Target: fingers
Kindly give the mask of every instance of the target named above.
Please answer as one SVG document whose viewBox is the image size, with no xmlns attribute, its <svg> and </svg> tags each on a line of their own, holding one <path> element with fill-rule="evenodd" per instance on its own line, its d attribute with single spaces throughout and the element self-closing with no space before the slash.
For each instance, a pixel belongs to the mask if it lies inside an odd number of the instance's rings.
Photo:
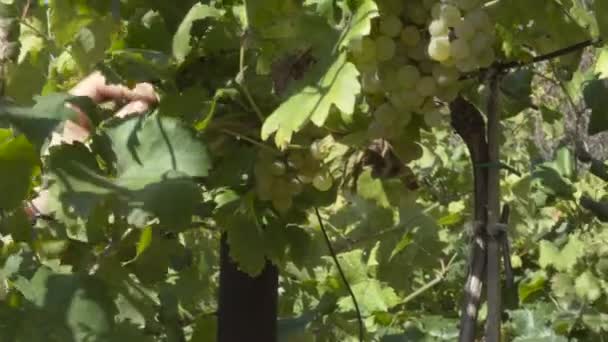
<svg viewBox="0 0 608 342">
<path fill-rule="evenodd" d="M 112 84 L 107 84 L 106 78 L 98 71 L 91 74 L 77 84 L 74 88 L 70 90 L 70 94 L 77 96 L 85 96 L 89 97 L 96 103 L 100 103 L 106 101 L 118 101 L 125 100 L 130 102 L 139 100 L 147 102 L 151 104 L 158 102 L 158 97 L 152 85 L 148 83 L 139 83 L 132 90 L 124 85 Z"/>
<path fill-rule="evenodd" d="M 135 100 L 126 105 L 119 110 L 115 115 L 115 116 L 120 117 L 125 117 L 130 115 L 139 114 L 143 113 L 149 110 L 150 106 L 150 103 L 146 101 L 140 100 Z"/>
</svg>

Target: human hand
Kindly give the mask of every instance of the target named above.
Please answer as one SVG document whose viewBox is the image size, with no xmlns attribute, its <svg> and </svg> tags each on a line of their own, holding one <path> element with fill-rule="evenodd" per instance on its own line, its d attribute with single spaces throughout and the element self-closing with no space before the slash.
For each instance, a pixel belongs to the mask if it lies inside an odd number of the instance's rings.
<svg viewBox="0 0 608 342">
<path fill-rule="evenodd" d="M 142 113 L 146 111 L 153 105 L 158 102 L 158 97 L 152 85 L 148 83 L 138 83 L 132 89 L 122 85 L 108 84 L 104 76 L 99 72 L 94 72 L 81 81 L 73 88 L 68 92 L 72 95 L 89 97 L 96 104 L 109 101 L 124 102 L 128 103 L 114 114 L 115 116 L 122 117 L 132 114 Z M 84 111 L 73 104 L 69 104 L 70 108 L 77 112 L 78 116 L 76 121 L 70 121 L 66 122 L 63 132 L 58 138 L 62 141 L 70 143 L 74 141 L 84 141 L 89 135 L 91 127 L 91 123 L 88 117 Z"/>
</svg>

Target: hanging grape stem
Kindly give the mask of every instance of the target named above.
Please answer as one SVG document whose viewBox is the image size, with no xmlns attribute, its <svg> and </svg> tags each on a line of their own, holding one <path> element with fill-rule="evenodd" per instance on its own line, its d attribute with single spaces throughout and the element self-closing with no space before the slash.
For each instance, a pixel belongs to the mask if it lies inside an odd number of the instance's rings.
<svg viewBox="0 0 608 342">
<path fill-rule="evenodd" d="M 314 210 L 321 230 L 331 256 L 334 262 L 342 280 L 349 293 L 352 299 L 353 303 L 355 309 L 358 322 L 359 332 L 359 341 L 362 342 L 364 341 L 364 326 L 358 302 L 354 293 L 347 279 L 335 252 L 324 225 L 323 220 L 317 207 L 315 207 Z"/>
</svg>

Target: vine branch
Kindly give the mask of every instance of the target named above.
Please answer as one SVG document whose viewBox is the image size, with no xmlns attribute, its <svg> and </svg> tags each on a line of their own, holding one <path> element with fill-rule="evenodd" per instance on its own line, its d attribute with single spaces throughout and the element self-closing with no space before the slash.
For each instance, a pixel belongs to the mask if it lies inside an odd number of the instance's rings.
<svg viewBox="0 0 608 342">
<path fill-rule="evenodd" d="M 602 43 L 602 39 L 592 40 L 594 39 L 588 39 L 578 43 L 541 55 L 535 57 L 528 61 L 520 62 L 522 61 L 512 61 L 500 63 L 496 63 L 489 68 L 485 68 L 461 75 L 461 80 L 464 80 L 472 78 L 485 74 L 490 70 L 495 70 L 501 72 L 506 71 L 510 69 L 523 67 L 567 55 L 571 53 L 579 51 L 588 47 Z"/>
</svg>

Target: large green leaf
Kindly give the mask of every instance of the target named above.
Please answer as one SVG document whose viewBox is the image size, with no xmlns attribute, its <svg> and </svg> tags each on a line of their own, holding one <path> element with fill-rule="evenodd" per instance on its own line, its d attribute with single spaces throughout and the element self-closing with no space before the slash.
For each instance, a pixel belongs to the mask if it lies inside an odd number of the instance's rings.
<svg viewBox="0 0 608 342">
<path fill-rule="evenodd" d="M 14 281 L 15 288 L 37 309 L 29 312 L 27 317 L 32 320 L 23 322 L 21 336 L 29 341 L 43 341 L 52 336 L 52 340 L 77 341 L 103 341 L 111 334 L 114 324 L 113 316 L 116 310 L 113 303 L 103 282 L 93 277 L 55 273 L 46 267 L 40 267 L 31 279 L 20 277 Z M 28 328 L 33 330 L 28 332 Z"/>
<path fill-rule="evenodd" d="M 42 147 L 43 143 L 57 127 L 59 124 L 68 119 L 76 120 L 77 114 L 66 106 L 66 102 L 75 100 L 76 98 L 63 93 L 54 93 L 44 96 L 37 96 L 33 98 L 36 102 L 33 107 L 20 107 L 7 104 L 0 102 L 0 119 L 4 119 L 10 122 L 26 135 L 30 141 L 38 147 Z"/>
<path fill-rule="evenodd" d="M 303 128 L 307 123 L 312 122 L 318 126 L 322 126 L 327 119 L 332 108 L 336 108 L 346 115 L 350 115 L 354 112 L 355 100 L 361 89 L 358 79 L 359 73 L 354 65 L 347 61 L 347 54 L 343 47 L 351 41 L 369 33 L 371 19 L 377 15 L 376 5 L 371 1 L 363 1 L 349 23 L 341 34 L 325 23 L 307 15 L 295 16 L 289 19 L 294 22 L 290 25 L 296 31 L 289 35 L 277 38 L 278 42 L 287 38 L 301 41 L 300 48 L 310 48 L 312 54 L 317 60 L 303 79 L 296 82 L 291 86 L 287 100 L 266 119 L 262 129 L 262 138 L 267 139 L 270 135 L 275 134 L 275 141 L 278 146 L 284 147 L 290 142 L 293 134 Z M 316 29 L 305 34 L 297 31 L 299 27 L 307 23 L 310 27 L 316 22 Z M 267 29 L 257 28 L 267 35 L 271 35 Z M 256 12 L 255 6 L 248 11 Z"/>
<path fill-rule="evenodd" d="M 586 104 L 592 111 L 588 130 L 590 134 L 596 134 L 608 130 L 608 113 L 605 108 L 608 108 L 608 97 L 606 96 L 608 93 L 608 78 L 589 81 L 585 86 L 583 92 Z"/>
<path fill-rule="evenodd" d="M 8 210 L 16 208 L 26 197 L 31 187 L 31 182 L 34 170 L 38 163 L 37 154 L 34 148 L 24 136 L 14 137 L 12 131 L 5 129 L 0 129 L 0 194 L 0 210 Z"/>
<path fill-rule="evenodd" d="M 50 204 L 52 208 L 67 217 L 75 215 L 87 217 L 97 205 L 112 198 L 118 202 L 111 202 L 127 216 L 132 223 L 141 226 L 154 217 L 158 217 L 163 225 L 170 227 L 179 227 L 188 223 L 199 200 L 200 192 L 193 178 L 206 177 L 211 164 L 204 144 L 195 137 L 193 132 L 185 127 L 177 119 L 160 117 L 157 113 L 146 117 L 133 117 L 113 122 L 102 128 L 97 135 L 97 148 L 107 158 L 113 158 L 105 161 L 115 168 L 116 173 L 113 177 L 99 166 L 95 155 L 80 144 L 64 145 L 52 149 L 47 166 L 50 173 L 52 199 L 58 199 Z"/>
<path fill-rule="evenodd" d="M 179 26 L 173 38 L 173 56 L 181 63 L 188 55 L 192 49 L 191 42 L 192 38 L 191 31 L 194 22 L 210 17 L 217 17 L 222 15 L 222 12 L 216 8 L 201 3 L 197 3 L 192 7 Z"/>
</svg>

